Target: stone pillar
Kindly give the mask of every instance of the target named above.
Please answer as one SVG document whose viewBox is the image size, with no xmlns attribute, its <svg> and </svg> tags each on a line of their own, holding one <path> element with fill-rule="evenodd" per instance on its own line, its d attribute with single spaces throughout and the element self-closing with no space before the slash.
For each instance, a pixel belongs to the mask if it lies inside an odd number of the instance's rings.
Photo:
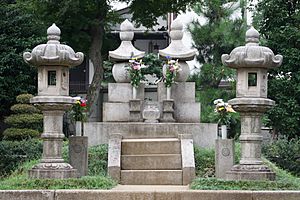
<svg viewBox="0 0 300 200">
<path fill-rule="evenodd" d="M 108 143 L 109 147 L 108 163 L 108 175 L 118 182 L 120 182 L 121 178 L 121 149 L 122 135 L 120 134 L 112 134 L 111 136 L 110 134 L 109 145 Z"/>
<path fill-rule="evenodd" d="M 194 155 L 193 138 L 192 134 L 179 134 L 178 136 L 180 140 L 181 144 L 182 165 L 182 170 L 183 176 L 182 181 L 183 179 L 183 185 L 187 185 L 190 184 L 195 177 L 195 164 Z"/>
<path fill-rule="evenodd" d="M 69 137 L 69 159 L 70 163 L 73 167 L 77 169 L 78 175 L 80 177 L 89 175 L 88 174 L 88 137 L 84 136 L 73 136 Z"/>
<path fill-rule="evenodd" d="M 172 99 L 168 100 L 163 100 L 162 117 L 161 122 L 175 122 L 174 115 L 174 100 Z"/>
<path fill-rule="evenodd" d="M 139 99 L 132 99 L 129 101 L 130 121 L 133 122 L 141 122 L 143 121 L 141 113 L 142 107 L 142 101 Z"/>
<path fill-rule="evenodd" d="M 43 153 L 41 162 L 33 167 L 29 172 L 29 177 L 34 178 L 73 178 L 77 177 L 77 170 L 73 168 L 70 164 L 64 162 L 62 155 L 62 148 L 64 135 L 63 132 L 63 115 L 65 111 L 70 109 L 74 101 L 69 95 L 69 68 L 78 65 L 82 63 L 84 56 L 82 53 L 75 53 L 72 48 L 59 42 L 61 33 L 59 28 L 54 23 L 47 31 L 48 44 L 41 44 L 34 48 L 31 53 L 26 51 L 23 56 L 25 62 L 38 67 L 38 96 L 32 98 L 30 101 L 42 111 L 44 116 L 44 130 L 42 136 L 41 136 L 44 141 L 43 146 Z"/>
<path fill-rule="evenodd" d="M 234 164 L 234 141 L 231 139 L 217 139 L 215 145 L 215 164 L 216 178 L 226 179 L 226 172 L 230 170 Z"/>
<path fill-rule="evenodd" d="M 283 59 L 281 55 L 276 55 L 267 47 L 259 46 L 259 33 L 253 27 L 246 32 L 246 45 L 244 46 L 235 48 L 229 55 L 222 55 L 222 61 L 224 65 L 237 69 L 237 79 L 236 98 L 229 101 L 229 105 L 230 103 L 236 111 L 240 112 L 241 120 L 241 133 L 240 137 L 241 147 L 241 159 L 239 164 L 232 167 L 230 171 L 227 172 L 227 179 L 241 179 L 260 180 L 264 179 L 271 180 L 275 180 L 275 174 L 261 161 L 261 146 L 263 138 L 261 134 L 261 118 L 263 114 L 275 104 L 275 102 L 267 98 L 267 70 L 281 65 Z"/>
</svg>

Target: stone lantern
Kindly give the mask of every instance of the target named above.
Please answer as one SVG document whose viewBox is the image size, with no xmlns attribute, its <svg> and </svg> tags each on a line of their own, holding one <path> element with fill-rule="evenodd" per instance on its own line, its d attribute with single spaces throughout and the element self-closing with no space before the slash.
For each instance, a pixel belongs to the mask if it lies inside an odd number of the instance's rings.
<svg viewBox="0 0 300 200">
<path fill-rule="evenodd" d="M 63 115 L 66 110 L 70 109 L 73 103 L 73 99 L 69 96 L 69 68 L 81 64 L 85 56 L 81 52 L 75 53 L 72 48 L 59 43 L 61 31 L 54 23 L 52 26 L 47 29 L 47 35 L 48 42 L 37 46 L 31 52 L 25 52 L 23 55 L 24 61 L 38 68 L 38 96 L 31 99 L 31 103 L 35 104 L 43 113 L 44 119 L 44 130 L 42 136 L 41 136 L 44 141 L 43 146 L 43 153 L 41 162 L 33 167 L 29 172 L 29 176 L 32 178 L 73 178 L 77 177 L 77 170 L 73 168 L 70 164 L 64 162 L 62 155 L 62 147 L 64 135 L 63 132 Z"/>
<path fill-rule="evenodd" d="M 237 76 L 236 97 L 228 102 L 233 106 L 233 108 L 240 113 L 241 119 L 241 133 L 240 137 L 241 147 L 241 159 L 239 164 L 232 167 L 232 169 L 226 173 L 228 179 L 245 179 L 260 180 L 264 179 L 271 180 L 275 180 L 275 174 L 261 161 L 261 146 L 262 142 L 261 127 L 262 127 L 261 120 L 263 114 L 276 103 L 275 102 L 267 98 L 267 70 L 281 65 L 283 57 L 280 54 L 275 56 L 271 49 L 267 47 L 259 46 L 259 32 L 252 27 L 246 33 L 246 44 L 247 45 L 235 48 L 229 55 L 222 55 L 222 62 L 229 67 L 237 70 Z"/>
<path fill-rule="evenodd" d="M 131 58 L 137 58 L 139 59 L 144 57 L 145 53 L 136 49 L 132 44 L 132 42 L 134 35 L 134 31 L 133 33 L 134 28 L 133 24 L 127 19 L 125 21 L 121 23 L 119 36 L 120 34 L 121 43 L 119 47 L 115 50 L 113 51 L 109 51 L 109 56 L 111 60 L 116 61 L 116 62 L 113 67 L 112 72 L 114 78 L 117 83 L 130 83 L 130 78 L 127 71 L 126 72 L 125 66 Z"/>
</svg>

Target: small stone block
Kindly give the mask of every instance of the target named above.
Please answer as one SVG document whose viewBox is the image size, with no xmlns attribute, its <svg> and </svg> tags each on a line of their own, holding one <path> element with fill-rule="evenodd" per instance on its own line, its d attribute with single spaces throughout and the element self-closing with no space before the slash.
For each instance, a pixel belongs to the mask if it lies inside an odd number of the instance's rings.
<svg viewBox="0 0 300 200">
<path fill-rule="evenodd" d="M 132 98 L 133 91 L 132 90 L 132 85 L 129 83 L 109 83 L 108 86 L 108 102 L 129 102 Z M 141 84 L 137 92 L 137 98 L 143 100 L 144 98 L 144 86 L 145 85 Z"/>
<path fill-rule="evenodd" d="M 195 83 L 193 82 L 179 82 L 174 84 L 173 84 L 171 88 L 171 99 L 174 99 L 175 102 L 185 102 L 194 103 L 195 101 Z M 162 101 L 166 99 L 166 88 L 164 84 L 165 83 L 160 82 L 157 86 L 158 97 L 158 101 L 162 102 Z"/>
<path fill-rule="evenodd" d="M 76 169 L 77 169 L 79 177 L 86 176 L 88 175 L 88 137 L 84 136 L 71 136 L 73 137 L 69 137 L 69 156 L 70 164 Z"/>
<path fill-rule="evenodd" d="M 199 123 L 200 121 L 200 103 L 183 103 L 177 102 L 175 101 L 174 117 L 177 122 L 192 123 Z"/>
<path fill-rule="evenodd" d="M 215 145 L 215 162 L 216 178 L 226 179 L 226 171 L 229 171 L 232 167 L 234 164 L 234 141 L 231 139 L 217 139 Z"/>
<path fill-rule="evenodd" d="M 104 103 L 103 106 L 103 121 L 108 122 L 128 122 L 130 118 L 129 113 L 129 103 Z"/>
</svg>

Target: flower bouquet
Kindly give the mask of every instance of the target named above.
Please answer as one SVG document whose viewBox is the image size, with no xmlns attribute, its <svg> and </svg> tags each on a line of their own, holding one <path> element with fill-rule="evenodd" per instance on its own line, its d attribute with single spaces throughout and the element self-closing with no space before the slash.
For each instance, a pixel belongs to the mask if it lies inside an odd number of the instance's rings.
<svg viewBox="0 0 300 200">
<path fill-rule="evenodd" d="M 165 69 L 164 80 L 165 86 L 168 88 L 170 88 L 175 81 L 176 75 L 177 77 L 178 72 L 182 70 L 179 65 L 178 60 L 173 60 L 169 57 L 166 58 L 168 59 L 167 61 L 165 65 L 164 64 Z"/>
<path fill-rule="evenodd" d="M 143 64 L 141 59 L 139 60 L 135 58 L 133 58 L 129 60 L 129 64 L 126 66 L 125 66 L 127 71 L 128 71 L 130 78 L 132 87 L 138 88 L 140 84 L 141 81 L 144 80 L 144 75 L 142 73 L 142 68 L 146 68 L 147 67 Z"/>
<path fill-rule="evenodd" d="M 215 111 L 218 115 L 218 124 L 221 125 L 229 125 L 230 121 L 230 117 L 229 113 L 235 113 L 234 108 L 233 110 L 232 106 L 227 103 L 224 102 L 223 99 L 216 99 L 215 101 L 214 99 Z"/>
</svg>

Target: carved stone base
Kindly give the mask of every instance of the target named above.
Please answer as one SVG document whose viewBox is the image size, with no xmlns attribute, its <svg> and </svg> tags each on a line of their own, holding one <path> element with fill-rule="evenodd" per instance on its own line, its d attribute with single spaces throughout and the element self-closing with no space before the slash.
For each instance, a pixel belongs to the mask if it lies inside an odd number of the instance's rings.
<svg viewBox="0 0 300 200">
<path fill-rule="evenodd" d="M 236 165 L 232 167 L 231 170 L 226 172 L 226 179 L 229 180 L 271 180 L 271 181 L 275 180 L 276 174 L 269 169 L 270 168 L 265 165 Z"/>
<path fill-rule="evenodd" d="M 76 169 L 73 168 L 70 164 L 66 163 L 40 163 L 36 165 L 28 172 L 30 178 L 47 179 L 59 179 L 74 178 L 78 178 L 78 174 Z"/>
<path fill-rule="evenodd" d="M 174 104 L 174 100 L 170 99 L 172 100 L 163 100 L 163 115 L 161 120 L 159 121 L 164 122 L 175 122 L 174 115 L 174 107 L 173 109 Z"/>
</svg>

